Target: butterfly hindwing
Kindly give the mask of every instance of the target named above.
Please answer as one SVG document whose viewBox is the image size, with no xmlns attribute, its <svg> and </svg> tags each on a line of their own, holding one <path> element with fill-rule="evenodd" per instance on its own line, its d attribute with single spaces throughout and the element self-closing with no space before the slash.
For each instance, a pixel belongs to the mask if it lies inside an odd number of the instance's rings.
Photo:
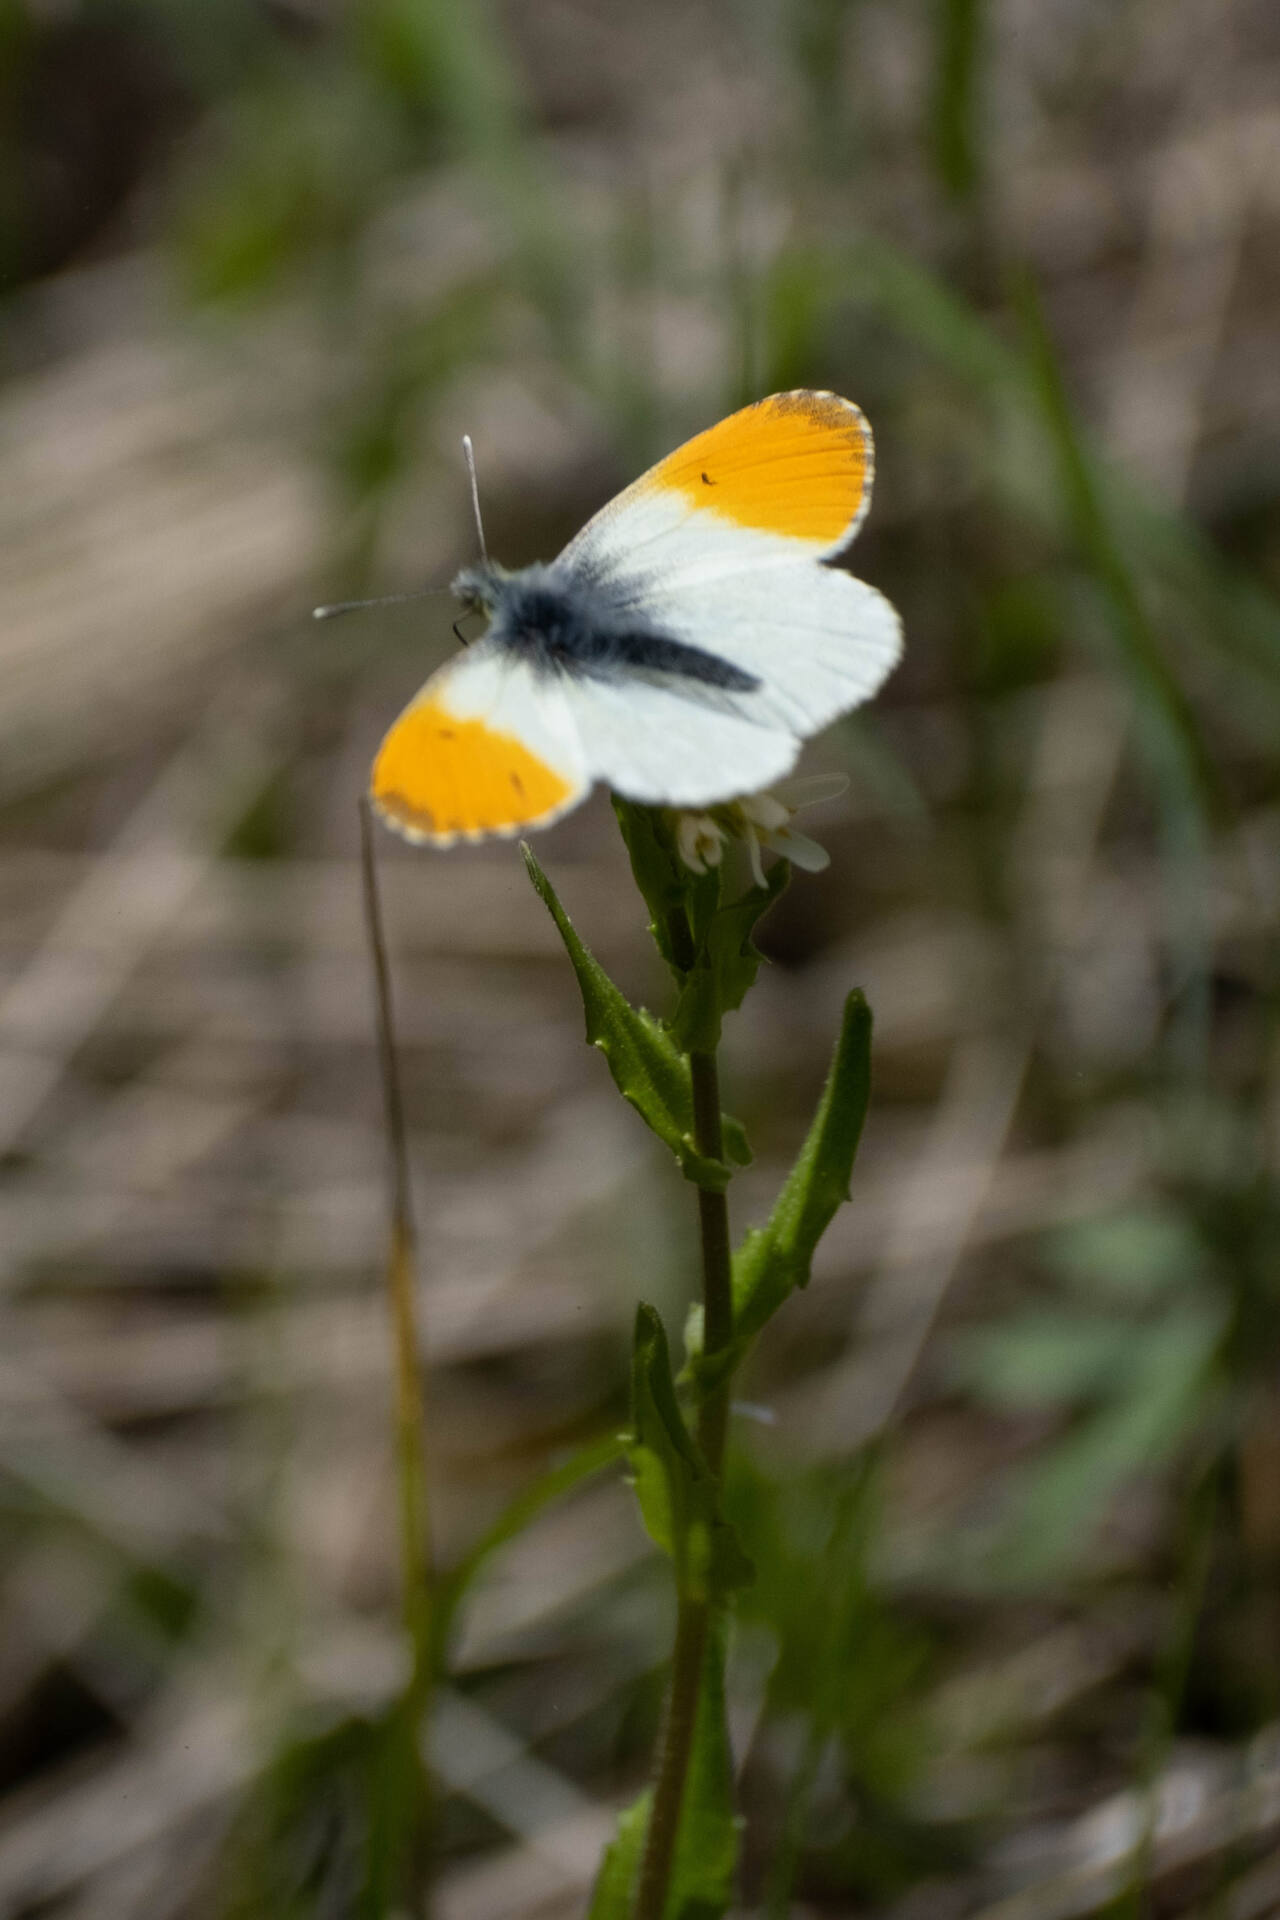
<svg viewBox="0 0 1280 1920">
<path fill-rule="evenodd" d="M 382 816 L 408 838 L 444 845 L 546 825 L 578 803 L 589 787 L 579 736 L 560 682 L 537 675 L 528 664 L 481 641 L 440 668 L 395 722 L 378 750 L 372 773 L 371 798 Z"/>
<path fill-rule="evenodd" d="M 787 774 L 801 750 L 799 738 L 771 718 L 758 693 L 723 689 L 687 681 L 635 674 L 625 677 L 582 677 L 571 682 L 566 690 L 581 736 L 590 774 L 626 798 L 647 804 L 697 808 L 757 790 Z"/>
<path fill-rule="evenodd" d="M 649 587 L 653 616 L 674 638 L 711 648 L 737 670 L 755 677 L 759 689 L 743 701 L 758 721 L 785 728 L 803 741 L 875 693 L 901 655 L 901 627 L 896 611 L 876 589 L 839 568 L 801 559 L 779 558 L 746 571 L 710 579 L 680 582 L 657 575 Z"/>
</svg>

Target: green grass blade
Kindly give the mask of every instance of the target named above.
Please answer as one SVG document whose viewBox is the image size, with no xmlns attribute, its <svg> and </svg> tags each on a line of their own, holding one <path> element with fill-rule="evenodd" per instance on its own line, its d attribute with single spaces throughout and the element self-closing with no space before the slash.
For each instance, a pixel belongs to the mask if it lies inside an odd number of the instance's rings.
<svg viewBox="0 0 1280 1920">
<path fill-rule="evenodd" d="M 1055 453 L 1069 522 L 1102 594 L 1120 671 L 1130 689 L 1139 742 L 1151 773 L 1159 807 L 1170 921 L 1180 987 L 1187 992 L 1178 1038 L 1192 1063 L 1202 1062 L 1207 1042 L 1209 939 L 1204 902 L 1208 802 L 1218 783 L 1186 700 L 1167 663 L 1136 578 L 1112 526 L 1102 485 L 1077 431 L 1061 370 L 1033 281 L 1025 274 L 1015 285 L 1031 379 Z"/>
<path fill-rule="evenodd" d="M 624 1457 L 624 1443 L 621 1435 L 609 1434 L 585 1444 L 560 1464 L 543 1473 L 518 1493 L 440 1583 L 437 1599 L 437 1643 L 442 1649 L 455 1615 L 470 1585 L 494 1553 L 521 1533 L 538 1515 L 587 1480 Z"/>
<path fill-rule="evenodd" d="M 936 59 L 930 134 L 935 168 L 944 186 L 955 199 L 964 198 L 971 194 L 980 177 L 977 146 L 979 58 L 982 46 L 983 0 L 938 0 Z"/>
<path fill-rule="evenodd" d="M 1159 771 L 1165 780 L 1175 779 L 1192 799 L 1210 775 L 1189 710 L 1164 658 L 1134 578 L 1112 531 L 1092 464 L 1077 431 L 1063 377 L 1034 282 L 1024 274 L 1015 285 L 1034 391 L 1056 456 L 1069 524 L 1107 599 L 1114 636 L 1142 712 L 1151 715 L 1159 735 Z"/>
</svg>

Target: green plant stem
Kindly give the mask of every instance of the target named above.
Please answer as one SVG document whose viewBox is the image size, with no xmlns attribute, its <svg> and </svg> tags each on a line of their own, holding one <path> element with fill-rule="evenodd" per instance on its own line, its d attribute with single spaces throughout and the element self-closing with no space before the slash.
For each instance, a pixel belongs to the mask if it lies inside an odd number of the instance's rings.
<svg viewBox="0 0 1280 1920">
<path fill-rule="evenodd" d="M 730 1231 L 726 1193 L 698 1188 L 704 1312 L 703 1349 L 709 1360 L 732 1343 L 733 1329 Z M 720 1096 L 716 1058 L 712 1053 L 694 1053 L 690 1056 L 696 1144 L 699 1152 L 709 1158 L 723 1160 Z M 711 1471 L 719 1477 L 723 1463 L 731 1382 L 727 1378 L 703 1400 L 699 1414 L 698 1440 Z"/>
<path fill-rule="evenodd" d="M 710 1624 L 710 1607 L 708 1601 L 681 1599 L 678 1608 L 670 1684 L 659 1761 L 636 1896 L 635 1920 L 662 1920 L 673 1861 L 697 1717 L 706 1647 Z"/>
<path fill-rule="evenodd" d="M 705 1598 L 681 1597 L 678 1608 L 671 1677 L 651 1812 L 637 1890 L 635 1920 L 662 1920 L 673 1860 L 700 1699 L 711 1618 L 711 1603 Z M 704 1351 L 710 1357 L 731 1344 L 733 1328 L 730 1234 L 726 1194 L 698 1188 L 703 1279 Z M 718 1160 L 723 1151 L 718 1072 L 714 1053 L 695 1053 L 690 1055 L 696 1143 L 699 1153 Z M 698 1439 L 708 1465 L 718 1477 L 722 1470 L 731 1384 L 727 1379 L 708 1394 L 700 1409 Z"/>
<path fill-rule="evenodd" d="M 395 1045 L 390 978 L 374 859 L 372 822 L 367 800 L 360 807 L 364 905 L 374 976 L 379 1056 L 390 1157 L 390 1243 L 386 1267 L 393 1334 L 395 1370 L 395 1420 L 403 1615 L 412 1653 L 412 1670 L 405 1702 L 410 1740 L 416 1757 L 420 1732 L 428 1717 L 433 1673 L 433 1578 L 430 1553 L 429 1502 L 426 1468 L 426 1416 L 414 1278 L 415 1239 L 409 1183 L 406 1127 Z M 431 1825 L 430 1773 L 425 1766 L 419 1769 L 422 1791 L 418 1835 L 425 1838 Z"/>
</svg>

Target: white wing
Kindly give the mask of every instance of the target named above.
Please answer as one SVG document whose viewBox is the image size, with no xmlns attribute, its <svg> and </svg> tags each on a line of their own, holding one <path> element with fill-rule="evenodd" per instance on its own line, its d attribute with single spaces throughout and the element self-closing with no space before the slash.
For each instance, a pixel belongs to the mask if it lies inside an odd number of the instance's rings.
<svg viewBox="0 0 1280 1920">
<path fill-rule="evenodd" d="M 782 777 L 794 765 L 801 744 L 794 733 L 778 724 L 758 695 L 730 692 L 687 679 L 630 672 L 616 678 L 576 676 L 564 682 L 564 693 L 577 724 L 589 773 L 625 797 L 643 803 L 687 807 L 704 806 L 753 792 Z"/>
<path fill-rule="evenodd" d="M 756 565 L 747 570 L 691 580 L 661 574 L 649 583 L 646 601 L 662 631 L 724 657 L 760 681 L 760 691 L 744 697 L 757 712 L 806 739 L 875 693 L 901 656 L 901 624 L 893 607 L 877 590 L 841 570 L 813 561 L 778 559 Z"/>
<path fill-rule="evenodd" d="M 801 742 L 874 693 L 900 656 L 902 631 L 895 611 L 877 591 L 849 575 L 814 562 L 785 559 L 689 585 L 662 575 L 646 584 L 638 603 L 658 631 L 729 660 L 759 681 L 751 691 L 725 690 L 677 676 L 575 677 L 564 684 L 591 774 L 631 798 L 646 802 L 697 807 L 752 792 L 784 776 L 796 762 Z"/>
</svg>

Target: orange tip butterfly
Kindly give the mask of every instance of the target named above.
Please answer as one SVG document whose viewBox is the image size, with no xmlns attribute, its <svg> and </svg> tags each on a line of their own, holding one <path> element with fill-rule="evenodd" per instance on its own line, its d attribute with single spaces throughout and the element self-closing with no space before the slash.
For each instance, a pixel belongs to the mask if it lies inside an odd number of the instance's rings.
<svg viewBox="0 0 1280 1920">
<path fill-rule="evenodd" d="M 370 797 L 383 820 L 410 840 L 443 846 L 547 826 L 581 802 L 597 781 L 632 801 L 681 809 L 708 807 L 766 787 L 793 768 L 803 741 L 876 692 L 902 652 L 899 617 L 878 591 L 829 563 L 854 537 L 869 507 L 873 472 L 872 432 L 858 407 L 829 392 L 796 391 L 765 397 L 703 432 L 659 462 L 596 514 L 555 560 L 509 573 L 485 559 L 459 573 L 452 592 L 490 617 L 486 634 L 435 672 L 386 734 L 373 765 Z"/>
</svg>

